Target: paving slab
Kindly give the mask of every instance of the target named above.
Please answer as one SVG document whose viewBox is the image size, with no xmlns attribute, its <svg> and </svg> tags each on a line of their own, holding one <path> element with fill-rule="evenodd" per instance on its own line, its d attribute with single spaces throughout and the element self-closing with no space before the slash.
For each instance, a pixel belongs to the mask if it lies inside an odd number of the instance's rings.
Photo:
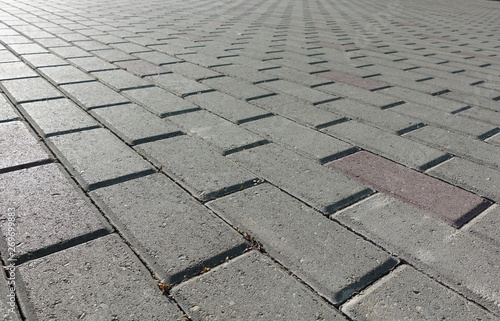
<svg viewBox="0 0 500 321">
<path fill-rule="evenodd" d="M 204 85 L 222 92 L 234 97 L 240 99 L 247 101 L 274 94 L 270 91 L 252 84 L 249 82 L 226 76 L 227 77 L 222 77 L 209 79 L 202 81 Z"/>
<path fill-rule="evenodd" d="M 140 88 L 144 87 L 153 86 L 153 84 L 145 80 L 126 71 L 122 70 L 110 70 L 106 71 L 101 71 L 93 72 L 92 75 L 105 84 L 114 89 L 118 91 Z"/>
<path fill-rule="evenodd" d="M 128 144 L 133 145 L 156 140 L 163 139 L 184 134 L 179 128 L 169 120 L 163 120 L 140 106 L 133 104 L 126 104 L 94 109 L 89 112 L 94 116 L 109 129 L 122 139 Z"/>
<path fill-rule="evenodd" d="M 12 122 L 0 123 L 0 172 L 7 171 L 25 166 L 30 166 L 34 164 L 40 164 L 50 162 L 51 158 L 41 143 L 28 129 L 24 123 L 20 121 L 10 121 Z"/>
<path fill-rule="evenodd" d="M 453 157 L 453 158 L 433 168 L 429 169 L 426 173 L 448 182 L 488 198 L 498 203 L 500 202 L 500 170 L 483 165 L 458 157 Z"/>
<path fill-rule="evenodd" d="M 87 57 L 67 59 L 65 60 L 87 72 L 91 72 L 117 69 L 118 67 L 110 63 L 109 63 L 102 59 L 92 56 L 94 57 Z"/>
<path fill-rule="evenodd" d="M 156 75 L 168 73 L 171 72 L 166 69 L 161 67 L 160 67 L 145 60 L 132 60 L 128 61 L 115 62 L 115 65 L 135 75 L 140 77 Z"/>
<path fill-rule="evenodd" d="M 468 224 L 464 229 L 466 231 L 489 242 L 495 246 L 500 247 L 500 235 L 499 231 L 500 219 L 500 208 L 497 203 L 485 211 L 475 219 Z"/>
<path fill-rule="evenodd" d="M 278 189 L 268 184 L 262 184 L 258 186 L 206 203 L 208 206 L 232 225 L 247 233 L 261 242 L 266 252 L 304 281 L 333 304 L 339 304 L 358 291 L 394 267 L 398 261 L 385 252 L 361 239 L 346 229 L 337 224 Z M 303 225 L 304 220 L 308 222 L 307 226 Z M 342 247 L 334 246 L 340 242 Z M 327 254 L 315 255 L 319 252 Z"/>
<path fill-rule="evenodd" d="M 15 111 L 14 107 L 12 106 L 6 97 L 2 94 L 0 94 L 0 122 L 10 121 L 15 120 L 17 120 L 19 116 L 18 115 Z"/>
<path fill-rule="evenodd" d="M 113 234 L 38 259 L 19 266 L 23 286 L 20 302 L 24 312 L 30 320 L 69 319 L 73 320 L 86 318 L 96 320 L 123 319 L 143 319 L 182 320 L 183 313 L 166 296 L 162 295 L 148 271 L 141 263 L 134 254 L 117 235 Z M 44 274 L 44 278 L 40 278 L 40 273 Z"/>
<path fill-rule="evenodd" d="M 271 143 L 233 154 L 228 157 L 257 175 L 277 186 L 301 200 L 326 214 L 333 212 L 371 194 L 372 190 L 352 180 L 341 174 L 331 171 L 317 163 L 312 162 L 307 158 L 275 144 Z"/>
<path fill-rule="evenodd" d="M 94 81 L 95 82 L 80 83 L 64 85 L 58 87 L 67 95 L 85 109 L 95 108 L 127 103 L 130 101 L 112 89 L 101 83 Z"/>
<path fill-rule="evenodd" d="M 266 139 L 254 133 L 231 122 L 209 112 L 204 110 L 174 115 L 167 119 L 183 128 L 186 133 L 199 138 L 203 140 L 216 150 L 223 155 L 227 155 L 235 152 L 263 144 L 267 143 Z"/>
<path fill-rule="evenodd" d="M 201 108 L 185 99 L 181 98 L 166 90 L 158 87 L 149 87 L 147 88 L 143 88 L 128 90 L 123 92 L 123 95 L 130 99 L 132 101 L 144 107 L 150 111 L 161 117 L 165 117 L 181 113 L 196 111 Z"/>
<path fill-rule="evenodd" d="M 35 78 L 31 78 L 10 80 L 0 82 L 0 87 L 11 100 L 16 104 L 21 103 L 45 100 L 63 97 L 63 95 L 45 79 L 39 77 Z"/>
<path fill-rule="evenodd" d="M 244 101 L 218 91 L 214 91 L 190 96 L 185 99 L 211 112 L 238 124 L 257 119 L 271 115 L 268 111 Z"/>
<path fill-rule="evenodd" d="M 181 74 L 170 73 L 172 74 L 166 74 L 154 76 L 144 77 L 148 80 L 169 91 L 179 96 L 183 97 L 195 94 L 207 92 L 212 91 L 212 89 L 204 84 L 198 82 L 180 75 Z"/>
<path fill-rule="evenodd" d="M 40 76 L 36 72 L 24 63 L 20 61 L 18 62 L 0 63 L 0 81 L 6 80 L 26 78 L 36 77 Z"/>
<path fill-rule="evenodd" d="M 3 201 L 0 205 L 1 212 L 6 215 L 1 225 L 3 237 L 0 242 L 8 258 L 25 261 L 31 257 L 35 257 L 56 251 L 78 241 L 109 233 L 112 229 L 104 220 L 96 209 L 63 171 L 61 166 L 57 164 L 44 165 L 1 174 L 0 192 Z M 11 240 L 12 230 L 15 236 Z M 12 248 L 16 251 L 6 250 Z"/>
<path fill-rule="evenodd" d="M 223 262 L 229 257 L 241 254 L 249 246 L 239 234 L 210 211 L 196 201 L 188 194 L 163 174 L 159 173 L 93 191 L 89 194 L 104 211 L 106 215 L 134 247 L 140 251 L 140 255 L 154 271 L 158 275 L 168 283 L 178 283 L 189 277 L 200 273 L 205 268 L 210 268 Z"/>
<path fill-rule="evenodd" d="M 316 76 L 324 78 L 332 81 L 350 85 L 353 86 L 370 91 L 375 91 L 390 87 L 392 87 L 386 83 L 368 79 L 362 78 L 357 76 L 351 75 L 336 71 L 329 71 L 315 74 Z"/>
<path fill-rule="evenodd" d="M 500 167 L 500 147 L 462 135 L 438 128 L 429 126 L 428 126 L 407 134 L 408 137 L 426 144 L 440 149 L 453 154 L 474 160 L 480 164 L 484 163 L 492 165 L 496 167 Z"/>
<path fill-rule="evenodd" d="M 500 250 L 489 243 L 467 232 L 462 232 L 421 212 L 420 210 L 386 195 L 378 194 L 338 213 L 333 218 L 381 245 L 399 257 L 424 270 L 435 278 L 468 298 L 475 300 L 492 311 L 499 312 L 498 299 L 500 291 L 498 283 L 490 281 L 497 279 L 499 274 Z"/>
<path fill-rule="evenodd" d="M 100 124 L 77 105 L 68 99 L 54 99 L 56 100 L 41 101 L 30 103 L 26 103 L 19 105 L 19 109 L 23 112 L 23 114 L 33 127 L 37 130 L 38 134 L 44 137 L 67 133 L 69 132 L 100 127 Z"/>
<path fill-rule="evenodd" d="M 152 166 L 144 160 L 135 152 L 106 129 L 94 129 L 63 135 L 50 137 L 46 141 L 58 157 L 85 190 L 91 190 L 118 182 L 149 174 L 154 172 Z"/>
<path fill-rule="evenodd" d="M 490 206 L 491 202 L 478 196 L 449 184 L 416 171 L 374 154 L 365 151 L 361 151 L 356 153 L 328 163 L 325 166 L 342 173 L 352 178 L 372 187 L 378 191 L 391 195 L 403 201 L 411 204 L 427 212 L 432 216 L 453 226 L 459 228 Z"/>
<path fill-rule="evenodd" d="M 189 136 L 184 135 L 164 140 L 137 145 L 135 148 L 149 160 L 178 182 L 198 199 L 202 201 L 206 201 L 218 196 L 233 192 L 251 185 L 257 180 L 257 176 L 238 166 L 214 150 L 210 149 L 209 146 Z"/>
<path fill-rule="evenodd" d="M 267 138 L 275 143 L 282 145 L 304 156 L 309 157 L 323 163 L 346 155 L 356 151 L 357 147 L 302 125 L 280 116 L 272 116 L 245 123 L 242 126 Z"/>
<path fill-rule="evenodd" d="M 420 321 L 453 319 L 459 316 L 464 319 L 475 320 L 496 320 L 495 316 L 487 312 L 479 306 L 467 300 L 461 296 L 416 270 L 408 265 L 403 265 L 379 281 L 374 285 L 347 303 L 342 306 L 342 311 L 354 320 L 401 320 L 402 315 L 409 320 L 422 320 Z"/>
<path fill-rule="evenodd" d="M 294 83 L 289 81 L 283 80 L 277 80 L 258 84 L 259 87 L 265 88 L 273 92 L 279 92 L 285 95 L 293 96 L 311 103 L 315 105 L 321 104 L 330 101 L 340 98 L 335 96 L 310 88 L 300 85 Z"/>
<path fill-rule="evenodd" d="M 296 320 L 314 319 L 319 320 L 348 320 L 336 310 L 314 295 L 304 285 L 300 283 L 270 259 L 255 251 L 251 252 L 228 262 L 199 277 L 192 279 L 173 289 L 174 297 L 193 320 L 226 320 L 230 318 L 239 318 L 244 315 L 247 320 L 271 319 Z"/>
<path fill-rule="evenodd" d="M 335 137 L 342 139 L 367 150 L 412 168 L 420 170 L 424 170 L 448 158 L 446 154 L 436 149 L 427 146 L 393 134 L 374 127 L 354 121 L 349 121 L 323 129 L 323 131 Z"/>
<path fill-rule="evenodd" d="M 96 79 L 92 77 L 84 72 L 73 66 L 67 66 L 60 66 L 40 68 L 38 70 L 42 76 L 43 76 L 56 86 L 60 85 L 93 81 Z"/>
<path fill-rule="evenodd" d="M 252 103 L 268 110 L 268 111 L 296 121 L 301 124 L 317 128 L 345 121 L 347 120 L 344 116 L 325 110 L 317 106 L 315 106 L 305 101 L 279 94 L 254 100 L 253 99 Z"/>
<path fill-rule="evenodd" d="M 22 57 L 23 61 L 27 62 L 30 66 L 34 68 L 45 67 L 59 66 L 68 65 L 68 62 L 51 53 L 46 53 L 48 54 L 39 54 L 23 55 Z"/>
</svg>

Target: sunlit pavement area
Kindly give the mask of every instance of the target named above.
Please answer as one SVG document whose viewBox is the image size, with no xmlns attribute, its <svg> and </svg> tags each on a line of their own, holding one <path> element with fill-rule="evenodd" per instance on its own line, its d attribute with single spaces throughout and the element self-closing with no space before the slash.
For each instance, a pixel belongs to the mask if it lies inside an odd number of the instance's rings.
<svg viewBox="0 0 500 321">
<path fill-rule="evenodd" d="M 433 1 L 388 0 L 226 0 L 194 1 L 0 0 L 0 252 L 5 274 L 0 283 L 0 320 L 497 320 L 500 315 L 500 174 L 500 1 L 481 0 Z"/>
</svg>

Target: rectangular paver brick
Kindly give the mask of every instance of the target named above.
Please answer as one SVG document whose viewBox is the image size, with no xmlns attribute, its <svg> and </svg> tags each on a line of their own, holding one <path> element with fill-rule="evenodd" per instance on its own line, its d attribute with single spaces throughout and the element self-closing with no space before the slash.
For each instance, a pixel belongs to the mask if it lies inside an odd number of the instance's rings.
<svg viewBox="0 0 500 321">
<path fill-rule="evenodd" d="M 498 283 L 491 281 L 500 278 L 500 270 L 498 264 L 500 260 L 500 249 L 465 231 L 459 231 L 445 223 L 426 215 L 416 208 L 386 195 L 378 194 L 336 214 L 334 218 L 360 234 L 374 241 L 419 269 L 423 270 L 440 282 L 486 306 L 493 311 L 499 312 L 498 302 L 500 297 L 500 287 Z"/>
<path fill-rule="evenodd" d="M 154 172 L 153 167 L 125 144 L 105 129 L 93 129 L 64 135 L 51 137 L 46 140 L 53 149 L 56 154 L 75 177 L 85 190 L 90 190 L 94 189 L 127 179 Z"/>
<path fill-rule="evenodd" d="M 172 292 L 182 308 L 187 311 L 193 320 L 226 320 L 230 318 L 238 318 L 242 316 L 252 320 L 257 319 L 310 320 L 346 320 L 342 315 L 315 295 L 269 258 L 255 251 L 251 252 L 228 262 L 199 277 L 189 280 L 174 288 Z"/>
<path fill-rule="evenodd" d="M 36 68 L 42 67 L 46 67 L 59 66 L 68 65 L 68 62 L 51 53 L 46 53 L 48 54 L 38 54 L 24 55 L 22 56 L 23 60 L 33 67 Z"/>
<path fill-rule="evenodd" d="M 492 204 L 489 201 L 454 186 L 381 157 L 365 151 L 356 153 L 324 165 L 370 186 L 379 191 L 393 196 L 403 201 L 411 204 L 427 212 L 432 216 L 458 228 L 459 228 Z"/>
<path fill-rule="evenodd" d="M 130 145 L 134 145 L 149 141 L 167 138 L 183 134 L 178 127 L 168 120 L 163 120 L 145 109 L 135 104 L 126 104 L 94 109 L 90 112 L 108 128 Z"/>
<path fill-rule="evenodd" d="M 31 255 L 47 248 L 61 246 L 61 244 L 86 235 L 92 235 L 106 234 L 112 229 L 104 221 L 96 209 L 76 186 L 71 181 L 67 174 L 63 174 L 61 166 L 56 164 L 49 164 L 2 174 L 0 182 L 0 194 L 3 201 L 0 205 L 2 212 L 11 216 L 15 223 L 16 236 L 19 240 L 16 244 L 16 251 L 11 258 L 21 258 L 25 260 Z M 1 245 L 7 245 L 9 230 L 7 218 L 4 219 L 1 228 L 6 241 Z M 5 250 L 7 254 L 7 246 Z"/>
<path fill-rule="evenodd" d="M 65 92 L 68 96 L 78 103 L 85 109 L 115 105 L 129 102 L 129 100 L 112 89 L 101 83 L 96 81 L 92 82 L 82 83 L 64 85 L 60 86 L 61 90 Z"/>
<path fill-rule="evenodd" d="M 32 126 L 36 129 L 41 136 L 45 137 L 48 135 L 55 135 L 88 128 L 97 127 L 101 125 L 78 106 L 69 99 L 56 99 L 54 100 L 43 101 L 21 104 L 19 107 Z"/>
<path fill-rule="evenodd" d="M 156 75 L 167 73 L 171 72 L 166 69 L 161 67 L 144 60 L 132 60 L 128 61 L 115 62 L 115 64 L 131 73 L 140 77 Z"/>
<path fill-rule="evenodd" d="M 114 89 L 118 91 L 130 89 L 134 89 L 143 87 L 154 86 L 151 82 L 147 81 L 124 70 L 110 70 L 104 71 L 93 72 L 92 75 L 105 84 Z"/>
<path fill-rule="evenodd" d="M 360 88 L 345 84 L 336 82 L 338 83 L 329 84 L 317 87 L 315 87 L 317 90 L 325 92 L 330 93 L 337 96 L 361 101 L 363 103 L 379 107 L 380 108 L 384 108 L 402 103 L 402 99 L 395 98 L 384 94 L 384 90 L 377 92 L 368 91 Z"/>
<path fill-rule="evenodd" d="M 475 219 L 468 224 L 464 229 L 470 233 L 487 241 L 500 248 L 500 206 L 496 204 L 485 211 Z"/>
<path fill-rule="evenodd" d="M 9 80 L 0 82 L 0 86 L 11 100 L 16 103 L 20 103 L 44 100 L 49 99 L 63 97 L 63 95 L 45 79 L 38 77 L 37 78 L 33 78 Z"/>
<path fill-rule="evenodd" d="M 36 319 L 45 320 L 53 318 L 64 320 L 75 320 L 83 317 L 91 319 L 127 319 L 131 317 L 150 320 L 157 319 L 172 321 L 181 321 L 183 313 L 174 304 L 161 294 L 150 273 L 142 264 L 131 250 L 117 235 L 113 234 L 49 255 L 19 266 L 20 280 L 22 279 L 24 290 L 21 294 L 21 306 L 30 319 Z M 45 276 L 40 278 L 40 272 Z M 116 300 L 119 292 L 120 299 Z M 141 300 L 136 299 L 141 296 Z"/>
<path fill-rule="evenodd" d="M 8 100 L 3 94 L 0 94 L 0 122 L 14 120 L 18 119 L 18 115 L 15 111 L 13 107 Z"/>
<path fill-rule="evenodd" d="M 0 81 L 5 80 L 16 79 L 23 78 L 38 77 L 38 75 L 34 70 L 29 67 L 23 62 L 11 62 L 9 63 L 0 63 Z"/>
<path fill-rule="evenodd" d="M 480 164 L 484 163 L 494 165 L 492 166 L 500 167 L 500 147 L 469 137 L 455 133 L 450 132 L 436 127 L 428 126 L 407 134 L 407 136 L 411 138 L 453 154 L 474 160 Z"/>
<path fill-rule="evenodd" d="M 347 141 L 375 153 L 412 168 L 420 170 L 424 170 L 447 158 L 448 155 L 438 150 L 408 139 L 365 124 L 354 121 L 350 121 L 325 128 L 324 131 L 333 136 Z"/>
<path fill-rule="evenodd" d="M 397 264 L 397 260 L 374 246 L 362 240 L 354 234 L 271 185 L 263 184 L 207 203 L 208 206 L 232 225 L 237 227 L 261 242 L 265 251 L 335 305 L 344 301 L 356 291 L 364 287 L 391 269 Z M 341 248 L 334 245 L 338 243 L 342 243 Z"/>
<path fill-rule="evenodd" d="M 465 299 L 456 293 L 407 265 L 403 265 L 382 279 L 349 302 L 342 306 L 342 311 L 354 320 L 367 321 L 375 321 L 398 320 L 402 317 L 417 321 L 440 320 L 453 319 L 457 317 L 470 320 L 496 320 L 493 315 L 485 311 L 479 306 Z"/>
<path fill-rule="evenodd" d="M 272 94 L 272 92 L 252 84 L 248 82 L 231 77 L 222 77 L 209 79 L 203 81 L 203 84 L 209 87 L 220 91 L 237 98 L 245 100 L 250 100 L 255 99 L 259 97 L 266 96 Z"/>
<path fill-rule="evenodd" d="M 169 283 L 178 283 L 188 276 L 202 272 L 204 267 L 210 267 L 220 264 L 228 257 L 241 254 L 248 245 L 238 233 L 208 210 L 164 175 L 159 173 L 119 184 L 99 189 L 90 193 L 91 197 L 96 201 L 113 223 L 133 246 L 141 251 L 141 255 L 154 270 L 156 274 L 163 278 Z"/>
<path fill-rule="evenodd" d="M 267 142 L 263 137 L 256 134 L 231 122 L 209 112 L 201 110 L 194 112 L 175 115 L 168 118 L 168 119 L 182 127 L 187 133 L 200 138 L 222 154 L 225 155 L 247 148 L 263 144 Z"/>
<path fill-rule="evenodd" d="M 21 167 L 27 164 L 47 162 L 50 158 L 48 154 L 34 135 L 27 129 L 26 125 L 19 121 L 10 121 L 12 122 L 0 123 L 0 172 L 17 167 Z"/>
<path fill-rule="evenodd" d="M 243 124 L 242 126 L 262 135 L 268 138 L 275 143 L 285 146 L 305 156 L 317 160 L 322 163 L 345 155 L 353 152 L 357 150 L 354 146 L 322 133 L 302 125 L 280 116 L 273 116 L 260 119 Z"/>
<path fill-rule="evenodd" d="M 38 70 L 43 76 L 56 85 L 61 85 L 73 83 L 83 82 L 94 81 L 95 79 L 77 68 L 73 66 L 58 66 L 54 67 L 39 68 Z"/>
<path fill-rule="evenodd" d="M 132 101 L 143 106 L 160 117 L 164 117 L 179 113 L 194 111 L 200 109 L 198 106 L 163 89 L 158 87 L 150 87 L 146 88 L 142 88 L 124 91 L 123 94 Z"/>
<path fill-rule="evenodd" d="M 357 76 L 351 75 L 336 71 L 329 71 L 315 74 L 316 76 L 324 78 L 332 81 L 346 84 L 367 90 L 371 91 L 375 91 L 390 87 L 389 84 L 369 79 L 362 78 Z"/>
<path fill-rule="evenodd" d="M 305 86 L 296 84 L 292 82 L 284 80 L 277 80 L 260 84 L 259 86 L 267 89 L 273 92 L 279 92 L 286 95 L 293 96 L 306 101 L 314 104 L 318 104 L 340 98 Z"/>
<path fill-rule="evenodd" d="M 500 204 L 500 170 L 481 165 L 459 157 L 455 157 L 427 171 L 428 174 L 436 177 L 488 198 Z"/>
<path fill-rule="evenodd" d="M 270 115 L 270 113 L 266 110 L 239 99 L 233 97 L 219 91 L 214 91 L 201 94 L 189 96 L 185 99 L 211 112 L 227 119 L 237 124 Z"/>
<path fill-rule="evenodd" d="M 325 110 L 304 101 L 283 95 L 273 95 L 275 96 L 266 97 L 252 101 L 252 103 L 266 109 L 271 112 L 296 121 L 304 125 L 318 128 L 327 124 L 331 124 L 344 121 L 346 120 L 344 116 Z"/>
<path fill-rule="evenodd" d="M 249 170 L 272 183 L 324 213 L 330 213 L 362 198 L 372 193 L 372 190 L 352 180 L 341 174 L 334 172 L 307 158 L 275 144 L 267 144 L 227 156 Z"/>
<path fill-rule="evenodd" d="M 118 67 L 102 59 L 92 56 L 94 57 L 87 57 L 67 59 L 67 61 L 68 61 L 74 65 L 86 71 L 86 72 L 90 72 L 119 69 L 118 68 Z"/>
<path fill-rule="evenodd" d="M 194 138 L 184 135 L 163 140 L 137 145 L 136 149 L 157 166 L 162 168 L 162 170 L 182 185 L 196 197 L 202 201 L 209 200 L 220 195 L 235 191 L 247 186 L 253 184 L 256 179 L 255 175 L 238 166 L 213 150 L 203 143 L 198 141 Z"/>
<path fill-rule="evenodd" d="M 155 83 L 159 86 L 177 95 L 182 97 L 190 95 L 212 91 L 212 89 L 204 84 L 200 83 L 196 81 L 185 77 L 178 74 L 171 73 L 167 74 L 145 77 L 145 79 Z"/>
</svg>

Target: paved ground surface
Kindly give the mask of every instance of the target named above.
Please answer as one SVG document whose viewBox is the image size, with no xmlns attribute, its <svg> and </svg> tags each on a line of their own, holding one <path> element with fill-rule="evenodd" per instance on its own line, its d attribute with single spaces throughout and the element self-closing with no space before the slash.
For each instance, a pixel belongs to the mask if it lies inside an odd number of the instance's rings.
<svg viewBox="0 0 500 321">
<path fill-rule="evenodd" d="M 0 252 L 6 274 L 0 285 L 0 316 L 5 320 L 493 320 L 500 318 L 500 1 L 319 0 L 224 0 L 194 1 L 0 0 Z"/>
</svg>

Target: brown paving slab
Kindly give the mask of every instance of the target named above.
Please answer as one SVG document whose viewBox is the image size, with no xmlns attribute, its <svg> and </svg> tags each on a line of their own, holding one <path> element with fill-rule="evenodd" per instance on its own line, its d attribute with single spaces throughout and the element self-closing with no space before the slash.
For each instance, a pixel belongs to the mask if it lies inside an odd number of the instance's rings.
<svg viewBox="0 0 500 321">
<path fill-rule="evenodd" d="M 316 76 L 337 82 L 346 84 L 367 90 L 374 91 L 392 87 L 388 84 L 368 79 L 365 79 L 357 76 L 346 74 L 341 72 L 333 71 L 329 71 L 327 72 L 323 72 L 315 74 Z"/>
<path fill-rule="evenodd" d="M 328 167 L 371 186 L 381 192 L 391 195 L 428 212 L 432 216 L 445 222 L 458 229 L 492 204 L 491 202 L 476 195 L 449 184 L 416 171 L 374 154 L 365 151 L 361 151 L 346 157 L 324 164 Z"/>
</svg>

